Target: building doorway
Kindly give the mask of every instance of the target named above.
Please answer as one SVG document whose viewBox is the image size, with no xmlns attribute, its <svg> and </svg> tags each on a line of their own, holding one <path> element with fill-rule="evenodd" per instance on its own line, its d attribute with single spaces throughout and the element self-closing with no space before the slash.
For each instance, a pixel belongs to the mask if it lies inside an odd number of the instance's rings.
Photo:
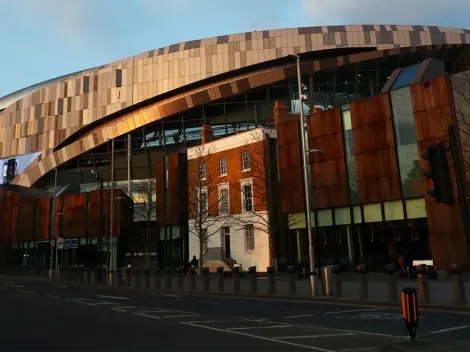
<svg viewBox="0 0 470 352">
<path fill-rule="evenodd" d="M 222 227 L 221 230 L 221 241 L 222 247 L 225 253 L 226 258 L 230 258 L 231 256 L 231 252 L 230 233 L 230 227 L 226 226 L 228 227 Z"/>
</svg>

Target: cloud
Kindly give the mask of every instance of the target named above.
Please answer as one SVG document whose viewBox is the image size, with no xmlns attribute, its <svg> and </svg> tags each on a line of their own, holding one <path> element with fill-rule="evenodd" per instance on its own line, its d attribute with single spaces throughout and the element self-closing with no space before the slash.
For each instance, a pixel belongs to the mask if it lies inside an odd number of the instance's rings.
<svg viewBox="0 0 470 352">
<path fill-rule="evenodd" d="M 396 0 L 392 1 L 380 0 L 302 0 L 302 8 L 305 12 L 317 24 L 329 25 L 334 24 L 407 24 L 466 26 L 468 26 L 468 18 L 470 15 L 470 0 Z"/>
</svg>

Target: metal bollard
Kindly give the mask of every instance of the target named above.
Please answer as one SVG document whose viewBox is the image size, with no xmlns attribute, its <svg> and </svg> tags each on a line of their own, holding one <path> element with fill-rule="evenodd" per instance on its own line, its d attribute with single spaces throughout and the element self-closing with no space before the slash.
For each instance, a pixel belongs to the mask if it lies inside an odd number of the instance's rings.
<svg viewBox="0 0 470 352">
<path fill-rule="evenodd" d="M 86 267 L 84 271 L 84 284 L 90 284 L 91 280 L 90 279 L 91 273 L 91 269 L 90 267 Z"/>
<path fill-rule="evenodd" d="M 218 288 L 218 292 L 223 292 L 224 290 L 224 268 L 222 267 L 217 267 L 216 272 L 217 272 Z"/>
<path fill-rule="evenodd" d="M 195 291 L 196 289 L 196 285 L 197 275 L 196 271 L 194 267 L 190 267 L 189 271 L 190 277 L 190 284 L 189 291 Z M 183 275 L 181 275 L 182 278 L 184 274 L 183 272 Z M 181 287 L 181 291 L 183 288 L 184 287 Z"/>
<path fill-rule="evenodd" d="M 247 270 L 249 271 L 250 283 L 250 293 L 253 294 L 257 294 L 258 290 L 257 283 L 258 282 L 257 277 L 257 270 L 256 266 L 252 266 Z"/>
<path fill-rule="evenodd" d="M 135 288 L 134 289 L 139 287 L 140 279 L 140 269 L 136 268 L 138 269 L 135 269 L 131 276 L 131 288 Z"/>
<path fill-rule="evenodd" d="M 203 291 L 207 292 L 210 291 L 210 279 L 209 272 L 210 268 L 208 267 L 204 267 L 203 270 Z"/>
<path fill-rule="evenodd" d="M 385 271 L 388 277 L 388 287 L 387 291 L 388 291 L 387 297 L 389 302 L 395 302 L 398 300 L 397 283 L 396 276 L 397 270 L 395 266 L 396 265 L 390 264 L 385 267 Z"/>
<path fill-rule="evenodd" d="M 358 296 L 360 300 L 368 300 L 369 297 L 368 292 L 368 285 L 367 278 L 366 269 L 365 265 L 357 265 L 356 269 L 358 276 Z"/>
<path fill-rule="evenodd" d="M 150 273 L 149 288 L 152 290 L 158 290 L 161 288 L 160 273 L 160 268 L 156 268 L 153 272 Z"/>
<path fill-rule="evenodd" d="M 171 275 L 172 273 L 172 269 L 170 268 L 165 268 L 165 289 L 169 290 L 170 289 L 172 288 L 172 279 Z"/>
<path fill-rule="evenodd" d="M 341 269 L 340 265 L 334 265 L 332 269 L 333 282 L 334 286 L 334 290 L 333 294 L 335 299 L 340 299 L 342 296 L 342 286 L 341 273 Z"/>
<path fill-rule="evenodd" d="M 276 281 L 274 267 L 270 266 L 271 267 L 267 267 L 268 288 L 268 294 L 272 295 L 276 294 L 276 284 L 275 279 Z"/>
<path fill-rule="evenodd" d="M 287 267 L 287 270 L 289 274 L 288 277 L 288 295 L 292 296 L 296 296 L 297 292 L 296 291 L 296 287 L 295 270 L 295 266 L 292 265 Z"/>
<path fill-rule="evenodd" d="M 430 300 L 429 282 L 425 267 L 420 265 L 419 272 L 417 276 L 418 289 L 419 299 L 420 304 L 429 304 Z"/>
<path fill-rule="evenodd" d="M 149 281 L 150 273 L 149 269 L 144 269 L 143 275 L 141 276 L 140 287 L 140 288 L 144 290 L 148 289 L 150 285 L 149 286 Z"/>
<path fill-rule="evenodd" d="M 466 305 L 467 303 L 465 286 L 464 282 L 462 278 L 462 271 L 460 263 L 459 263 L 451 265 L 452 278 L 454 291 L 455 304 L 458 305 Z"/>
<path fill-rule="evenodd" d="M 240 275 L 239 267 L 234 267 L 232 271 L 232 292 L 235 293 L 239 293 L 240 289 Z"/>
</svg>

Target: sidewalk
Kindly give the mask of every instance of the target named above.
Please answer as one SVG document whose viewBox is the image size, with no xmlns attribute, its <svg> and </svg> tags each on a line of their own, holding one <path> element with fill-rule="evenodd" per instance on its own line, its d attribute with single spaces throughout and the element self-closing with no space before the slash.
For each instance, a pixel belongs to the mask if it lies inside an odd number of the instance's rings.
<svg viewBox="0 0 470 352">
<path fill-rule="evenodd" d="M 388 346 L 381 350 L 381 352 L 422 352 L 466 352 L 470 351 L 470 343 L 460 342 L 446 342 L 432 341 L 426 340 L 421 342 L 418 337 L 417 341 L 407 341 L 400 343 L 396 344 L 392 344 Z"/>
</svg>

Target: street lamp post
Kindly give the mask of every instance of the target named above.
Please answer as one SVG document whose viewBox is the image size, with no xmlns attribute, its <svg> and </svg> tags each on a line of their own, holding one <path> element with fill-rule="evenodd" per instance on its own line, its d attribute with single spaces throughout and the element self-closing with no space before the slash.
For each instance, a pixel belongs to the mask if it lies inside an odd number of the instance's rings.
<svg viewBox="0 0 470 352">
<path fill-rule="evenodd" d="M 111 150 L 111 189 L 110 212 L 110 238 L 109 243 L 110 241 L 109 248 L 110 248 L 109 259 L 108 272 L 110 271 L 114 271 L 113 241 L 114 213 L 114 159 L 115 141 L 113 138 L 111 142 L 112 143 Z"/>
<path fill-rule="evenodd" d="M 306 134 L 306 126 L 307 122 L 304 115 L 302 97 L 301 69 L 300 68 L 300 58 L 297 54 L 293 56 L 296 57 L 297 73 L 299 101 L 300 115 L 300 127 L 301 135 L 300 137 L 301 143 L 304 185 L 306 212 L 306 221 L 309 245 L 310 287 L 312 296 L 316 296 L 316 290 L 315 259 L 314 255 L 312 227 L 310 203 L 310 180 L 308 170 L 308 164 L 307 162 L 309 153 L 308 140 Z"/>
</svg>

